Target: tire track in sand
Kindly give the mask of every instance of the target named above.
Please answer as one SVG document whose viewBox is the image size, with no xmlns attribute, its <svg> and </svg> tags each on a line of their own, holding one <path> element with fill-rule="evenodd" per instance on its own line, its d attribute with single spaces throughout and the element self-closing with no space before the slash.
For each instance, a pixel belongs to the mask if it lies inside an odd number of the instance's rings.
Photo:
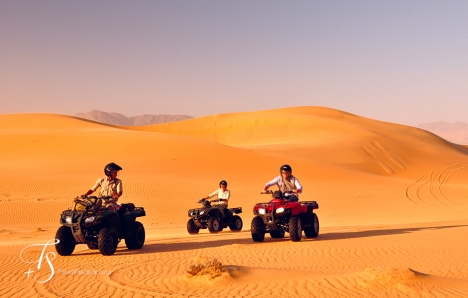
<svg viewBox="0 0 468 298">
<path fill-rule="evenodd" d="M 372 141 L 370 145 L 364 145 L 360 147 L 382 168 L 388 173 L 392 175 L 401 170 L 406 170 L 406 166 L 396 157 L 383 147 L 380 143 L 376 141 Z"/>
<path fill-rule="evenodd" d="M 410 201 L 419 206 L 425 207 L 441 205 L 448 207 L 460 206 L 456 200 L 462 201 L 464 197 L 458 194 L 447 186 L 447 183 L 453 174 L 468 167 L 468 162 L 452 162 L 450 163 L 444 163 L 435 167 L 435 168 L 407 187 L 406 192 L 406 196 Z"/>
</svg>

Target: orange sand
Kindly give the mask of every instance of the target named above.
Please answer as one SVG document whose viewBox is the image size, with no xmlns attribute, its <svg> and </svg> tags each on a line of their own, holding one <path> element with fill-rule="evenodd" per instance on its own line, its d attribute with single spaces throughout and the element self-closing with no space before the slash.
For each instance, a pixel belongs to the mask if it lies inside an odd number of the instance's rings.
<svg viewBox="0 0 468 298">
<path fill-rule="evenodd" d="M 286 297 L 468 297 L 468 197 L 468 147 L 455 145 L 421 129 L 378 121 L 327 108 L 313 107 L 296 107 L 284 109 L 217 115 L 163 124 L 138 127 L 115 127 L 68 116 L 47 114 L 0 115 L 0 258 L 0 297 Z M 56 256 L 52 261 L 55 272 L 50 281 L 39 283 L 52 273 L 46 262 L 40 270 L 20 259 L 21 250 L 30 244 L 42 244 L 55 237 L 60 212 L 71 205 L 72 199 L 88 190 L 103 173 L 103 165 L 112 161 L 124 167 L 120 174 L 125 192 L 120 201 L 146 207 L 147 216 L 141 219 L 147 233 L 145 246 L 141 250 L 129 251 L 121 241 L 115 256 L 105 256 L 80 244 L 69 257 Z M 292 242 L 288 239 L 272 239 L 267 235 L 264 243 L 254 243 L 249 236 L 253 204 L 266 199 L 259 193 L 265 183 L 277 175 L 280 165 L 288 162 L 305 189 L 301 200 L 318 200 L 321 229 L 318 238 Z M 227 180 L 232 193 L 230 207 L 243 206 L 244 230 L 238 234 L 226 230 L 214 236 L 204 229 L 195 237 L 186 233 L 187 209 L 199 206 L 196 201 L 214 190 L 221 179 Z M 226 270 L 222 275 L 211 280 L 205 276 L 188 278 L 186 272 L 190 265 L 217 258 Z M 31 260 L 40 255 L 41 247 L 30 247 L 25 253 Z M 38 271 L 27 276 L 28 269 Z"/>
</svg>

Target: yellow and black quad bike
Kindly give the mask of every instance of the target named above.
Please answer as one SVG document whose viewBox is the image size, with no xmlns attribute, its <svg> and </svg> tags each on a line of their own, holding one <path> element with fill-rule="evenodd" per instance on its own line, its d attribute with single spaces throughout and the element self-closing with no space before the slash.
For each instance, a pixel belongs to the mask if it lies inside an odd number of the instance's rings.
<svg viewBox="0 0 468 298">
<path fill-rule="evenodd" d="M 111 197 L 104 197 L 100 198 L 93 196 L 82 198 L 78 197 L 74 199 L 74 206 L 62 212 L 60 216 L 60 223 L 62 226 L 57 230 L 56 237 L 58 242 L 55 246 L 58 253 L 63 256 L 71 255 L 77 244 L 86 244 L 89 249 L 99 249 L 102 255 L 114 255 L 118 244 L 123 238 L 128 249 L 139 249 L 143 247 L 145 239 L 145 230 L 143 224 L 135 220 L 139 217 L 147 215 L 143 207 L 137 207 L 132 203 L 124 203 L 118 206 L 118 210 L 111 210 L 101 204 Z"/>
<path fill-rule="evenodd" d="M 202 204 L 201 208 L 190 209 L 188 212 L 189 219 L 187 223 L 187 230 L 189 234 L 198 234 L 200 229 L 208 229 L 210 233 L 216 233 L 220 232 L 225 228 L 229 227 L 232 232 L 238 232 L 242 230 L 243 224 L 241 217 L 238 214 L 242 213 L 242 207 L 226 208 L 222 200 L 211 200 L 201 199 L 197 202 Z"/>
</svg>

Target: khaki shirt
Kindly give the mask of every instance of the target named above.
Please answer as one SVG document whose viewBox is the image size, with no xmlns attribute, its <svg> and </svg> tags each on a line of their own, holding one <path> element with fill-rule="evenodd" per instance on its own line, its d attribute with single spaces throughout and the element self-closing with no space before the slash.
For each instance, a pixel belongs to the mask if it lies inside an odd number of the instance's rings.
<svg viewBox="0 0 468 298">
<path fill-rule="evenodd" d="M 109 181 L 107 175 L 106 177 L 98 178 L 95 184 L 91 189 L 94 192 L 97 188 L 101 187 L 100 192 L 100 197 L 107 196 L 112 196 L 121 192 L 122 192 L 122 182 L 121 180 L 117 178 L 112 181 Z"/>
<path fill-rule="evenodd" d="M 225 193 L 221 188 L 208 195 L 210 198 L 216 195 L 217 195 L 217 198 L 220 199 L 229 200 L 230 196 L 230 191 L 226 189 Z"/>
</svg>

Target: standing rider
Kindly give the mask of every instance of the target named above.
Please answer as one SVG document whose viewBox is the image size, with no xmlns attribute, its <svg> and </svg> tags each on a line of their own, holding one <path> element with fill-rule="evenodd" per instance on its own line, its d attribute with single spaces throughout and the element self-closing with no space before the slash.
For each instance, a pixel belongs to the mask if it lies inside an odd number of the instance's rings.
<svg viewBox="0 0 468 298">
<path fill-rule="evenodd" d="M 219 186 L 220 188 L 209 195 L 205 198 L 207 200 L 212 197 L 216 195 L 217 195 L 219 202 L 217 205 L 219 206 L 217 207 L 222 207 L 222 209 L 227 208 L 229 197 L 230 199 L 230 192 L 227 188 L 227 183 L 225 180 L 221 180 L 223 181 L 220 181 Z"/>
<path fill-rule="evenodd" d="M 100 192 L 100 197 L 110 197 L 112 198 L 103 201 L 103 205 L 112 210 L 117 210 L 118 208 L 116 203 L 123 192 L 122 187 L 122 181 L 117 178 L 118 171 L 123 170 L 120 166 L 112 162 L 106 165 L 104 169 L 105 177 L 98 178 L 94 186 L 81 197 L 85 197 L 93 193 L 99 187 L 101 187 Z"/>
<path fill-rule="evenodd" d="M 302 187 L 298 179 L 292 175 L 292 168 L 287 164 L 280 167 L 280 175 L 276 177 L 272 180 L 266 183 L 265 187 L 262 193 L 266 193 L 267 189 L 276 184 L 283 195 L 285 199 L 286 199 L 292 202 L 298 202 L 298 194 L 302 193 Z"/>
</svg>

